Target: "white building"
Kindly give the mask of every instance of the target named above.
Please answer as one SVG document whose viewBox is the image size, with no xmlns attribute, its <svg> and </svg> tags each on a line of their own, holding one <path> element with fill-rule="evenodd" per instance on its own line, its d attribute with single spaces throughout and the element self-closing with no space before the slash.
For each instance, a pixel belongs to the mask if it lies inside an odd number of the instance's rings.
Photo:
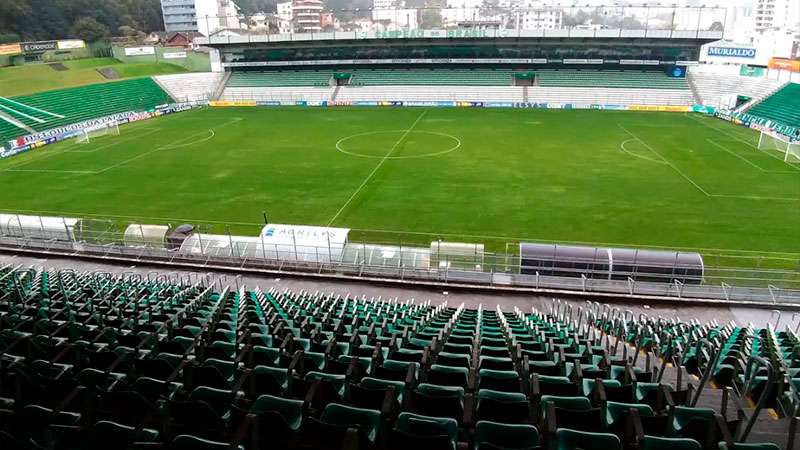
<svg viewBox="0 0 800 450">
<path fill-rule="evenodd" d="M 312 32 L 318 32 L 322 29 L 321 24 L 323 5 L 322 0 L 294 0 L 292 4 L 292 19 L 294 31 L 303 33 Z"/>
<path fill-rule="evenodd" d="M 414 29 L 418 28 L 418 9 L 405 8 L 405 2 L 392 0 L 373 0 L 372 20 L 375 22 L 380 22 L 384 30 Z"/>
<path fill-rule="evenodd" d="M 162 13 L 164 21 L 165 31 L 170 32 L 182 31 L 187 32 L 198 32 L 207 36 L 220 29 L 240 29 L 245 27 L 239 8 L 232 0 L 161 0 Z"/>
<path fill-rule="evenodd" d="M 198 32 L 206 36 L 211 34 L 220 29 L 243 29 L 247 27 L 239 7 L 231 0 L 195 0 L 195 12 L 196 10 Z"/>
<path fill-rule="evenodd" d="M 800 1 L 796 0 L 756 0 L 755 25 L 757 32 L 764 32 L 770 30 L 778 30 L 787 29 L 796 32 L 800 31 Z"/>
</svg>

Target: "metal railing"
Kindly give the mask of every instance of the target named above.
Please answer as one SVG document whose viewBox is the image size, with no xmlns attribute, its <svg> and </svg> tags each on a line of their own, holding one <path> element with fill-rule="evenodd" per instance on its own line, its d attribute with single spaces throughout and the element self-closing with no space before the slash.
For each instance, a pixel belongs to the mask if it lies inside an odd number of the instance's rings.
<svg viewBox="0 0 800 450">
<path fill-rule="evenodd" d="M 211 243 L 204 233 L 189 246 L 168 239 L 164 242 L 134 239 L 124 233 L 125 224 L 84 219 L 81 228 L 47 235 L 44 231 L 28 232 L 0 227 L 0 250 L 15 252 L 21 251 L 64 256 L 86 256 L 109 260 L 175 265 L 205 270 L 218 269 L 278 273 L 293 273 L 332 277 L 375 279 L 412 283 L 470 286 L 541 292 L 556 291 L 590 295 L 684 299 L 707 299 L 721 301 L 800 305 L 800 263 L 798 259 L 705 254 L 705 271 L 702 279 L 686 279 L 680 275 L 685 268 L 678 265 L 664 265 L 647 272 L 634 268 L 609 272 L 607 267 L 593 266 L 590 261 L 571 261 L 572 267 L 527 267 L 520 271 L 520 256 L 512 253 L 519 243 L 508 243 L 504 253 L 476 250 L 472 253 L 439 251 L 434 238 L 423 243 L 424 236 L 412 243 L 385 238 L 378 242 L 349 242 L 343 245 L 314 246 L 283 244 L 268 244 L 258 237 L 259 232 L 240 226 L 200 226 L 196 230 L 225 230 L 228 234 L 216 235 Z M 256 238 L 231 235 L 230 229 Z M 351 230 L 351 236 L 359 236 L 358 230 Z M 490 248 L 498 248 L 497 243 L 492 243 Z"/>
</svg>

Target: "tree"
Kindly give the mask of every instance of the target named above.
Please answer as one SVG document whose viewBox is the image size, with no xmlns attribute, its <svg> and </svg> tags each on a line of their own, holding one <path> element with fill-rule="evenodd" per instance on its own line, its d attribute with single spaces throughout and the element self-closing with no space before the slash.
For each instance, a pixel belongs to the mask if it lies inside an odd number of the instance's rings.
<svg viewBox="0 0 800 450">
<path fill-rule="evenodd" d="M 95 18 L 88 16 L 84 16 L 75 20 L 71 28 L 71 35 L 88 42 L 92 42 L 100 39 L 109 36 L 110 32 L 109 28 L 105 25 L 99 22 Z"/>
<path fill-rule="evenodd" d="M 440 9 L 421 9 L 419 18 L 420 28 L 425 29 L 437 29 L 442 28 L 442 18 Z"/>
</svg>

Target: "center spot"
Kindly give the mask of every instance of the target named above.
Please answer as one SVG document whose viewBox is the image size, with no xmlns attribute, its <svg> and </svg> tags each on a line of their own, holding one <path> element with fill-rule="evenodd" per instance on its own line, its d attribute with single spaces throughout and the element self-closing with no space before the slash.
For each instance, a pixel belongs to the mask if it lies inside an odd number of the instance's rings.
<svg viewBox="0 0 800 450">
<path fill-rule="evenodd" d="M 336 143 L 336 148 L 339 152 L 349 155 L 358 157 L 380 159 L 406 159 L 439 156 L 455 151 L 461 147 L 461 141 L 454 136 L 444 133 L 427 131 L 407 130 L 392 130 L 388 131 L 372 131 L 344 137 Z"/>
</svg>

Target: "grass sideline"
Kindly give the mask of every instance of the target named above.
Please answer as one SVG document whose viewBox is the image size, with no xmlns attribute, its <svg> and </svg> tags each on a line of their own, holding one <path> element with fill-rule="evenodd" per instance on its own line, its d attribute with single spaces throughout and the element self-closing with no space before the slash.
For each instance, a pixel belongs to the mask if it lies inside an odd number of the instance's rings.
<svg viewBox="0 0 800 450">
<path fill-rule="evenodd" d="M 121 78 L 129 78 L 187 72 L 186 68 L 168 63 L 122 63 L 114 58 L 92 58 L 86 59 L 62 62 L 70 70 L 64 71 L 56 71 L 44 64 L 35 64 L 13 67 L 0 68 L 0 96 L 7 97 L 22 95 L 56 89 L 66 88 L 111 81 L 103 77 L 97 70 L 103 68 L 113 68 Z"/>
<path fill-rule="evenodd" d="M 234 234 L 256 234 L 264 210 L 271 222 L 341 226 L 355 229 L 350 239 L 427 245 L 433 240 L 484 242 L 491 251 L 505 251 L 508 243 L 531 240 L 699 250 L 706 255 L 726 254 L 706 264 L 743 267 L 777 267 L 796 270 L 800 253 L 800 165 L 784 163 L 776 152 L 757 151 L 757 133 L 704 116 L 670 113 L 575 110 L 437 109 L 407 108 L 211 108 L 123 126 L 121 136 L 101 137 L 89 144 L 60 143 L 0 162 L 0 210 L 65 215 L 115 217 L 121 222 L 165 223 L 208 222 L 221 232 L 228 222 Z"/>
</svg>

